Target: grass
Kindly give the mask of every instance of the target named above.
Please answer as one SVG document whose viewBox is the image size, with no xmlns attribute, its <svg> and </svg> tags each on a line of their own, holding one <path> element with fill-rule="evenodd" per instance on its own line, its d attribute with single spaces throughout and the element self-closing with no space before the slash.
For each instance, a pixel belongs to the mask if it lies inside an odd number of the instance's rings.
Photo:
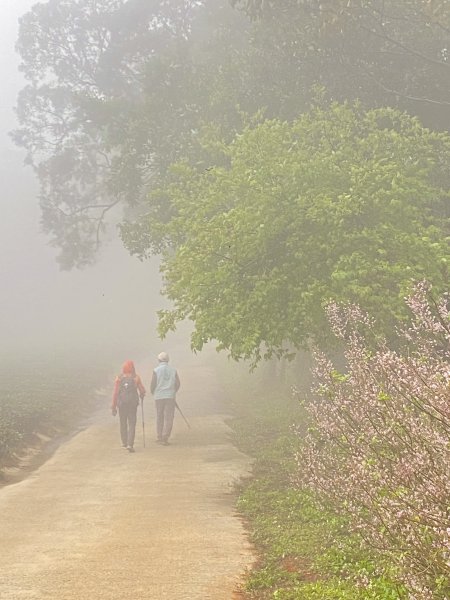
<svg viewBox="0 0 450 600">
<path fill-rule="evenodd" d="M 395 600 L 405 597 L 403 591 L 395 586 L 392 578 L 383 577 L 380 573 L 389 573 L 389 564 L 380 569 L 383 558 L 362 553 L 358 537 L 349 535 L 346 521 L 335 515 L 331 509 L 324 508 L 308 490 L 298 488 L 294 483 L 297 466 L 295 455 L 299 451 L 307 425 L 304 409 L 292 398 L 288 385 L 280 384 L 270 385 L 262 372 L 250 375 L 240 367 L 223 366 L 222 370 L 225 387 L 234 417 L 230 424 L 238 447 L 255 458 L 253 476 L 243 483 L 239 492 L 238 509 L 245 520 L 258 556 L 257 564 L 247 578 L 245 590 L 246 599 L 319 600 Z"/>
</svg>

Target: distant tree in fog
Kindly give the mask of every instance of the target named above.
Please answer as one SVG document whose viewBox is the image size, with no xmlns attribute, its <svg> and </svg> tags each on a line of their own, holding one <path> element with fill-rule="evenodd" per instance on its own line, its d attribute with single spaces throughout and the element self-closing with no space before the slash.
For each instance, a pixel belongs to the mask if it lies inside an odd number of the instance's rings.
<svg viewBox="0 0 450 600">
<path fill-rule="evenodd" d="M 311 83 L 323 84 L 332 100 L 360 100 L 367 106 L 393 106 L 420 116 L 426 125 L 441 129 L 448 129 L 450 117 L 450 5 L 447 0 L 284 0 L 232 0 L 232 4 L 252 17 L 256 22 L 261 57 L 268 63 L 276 63 L 274 86 L 280 88 L 280 97 L 286 97 L 285 91 L 289 78 L 302 80 L 308 93 Z M 288 106 L 295 111 L 295 105 L 288 101 Z"/>
<path fill-rule="evenodd" d="M 193 144 L 192 140 L 203 121 L 222 120 L 230 130 L 234 120 L 241 122 L 232 93 L 240 88 L 233 80 L 235 68 L 225 49 L 237 46 L 240 33 L 235 21 L 246 22 L 231 9 L 227 1 L 210 3 L 208 9 L 199 0 L 110 0 L 61 2 L 52 0 L 36 5 L 21 20 L 18 48 L 22 58 L 22 69 L 29 83 L 19 95 L 17 111 L 20 127 L 14 134 L 15 141 L 28 150 L 28 160 L 36 169 L 41 185 L 40 201 L 44 228 L 61 252 L 58 260 L 63 268 L 88 264 L 93 260 L 101 238 L 106 213 L 120 203 L 136 211 L 150 187 L 163 176 L 167 167 L 189 151 Z M 217 58 L 221 66 L 209 65 L 202 52 L 202 47 L 216 38 Z M 226 38 L 232 32 L 234 42 Z"/>
</svg>

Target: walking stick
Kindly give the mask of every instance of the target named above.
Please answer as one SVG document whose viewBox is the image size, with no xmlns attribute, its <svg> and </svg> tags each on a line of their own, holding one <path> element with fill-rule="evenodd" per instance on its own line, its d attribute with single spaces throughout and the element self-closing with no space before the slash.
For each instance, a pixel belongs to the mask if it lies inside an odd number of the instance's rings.
<svg viewBox="0 0 450 600">
<path fill-rule="evenodd" d="M 175 400 L 175 406 L 178 410 L 186 423 L 189 429 L 191 428 L 190 424 L 189 423 L 184 415 L 181 410 L 177 402 Z"/>
<path fill-rule="evenodd" d="M 143 446 L 145 449 L 145 429 L 144 418 L 144 414 L 143 399 L 141 399 L 141 411 L 142 421 L 143 439 Z"/>
</svg>

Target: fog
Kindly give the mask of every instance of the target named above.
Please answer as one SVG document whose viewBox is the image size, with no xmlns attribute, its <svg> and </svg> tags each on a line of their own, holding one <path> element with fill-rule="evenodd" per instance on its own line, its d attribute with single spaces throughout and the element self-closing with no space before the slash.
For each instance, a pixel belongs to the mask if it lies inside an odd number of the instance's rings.
<svg viewBox="0 0 450 600">
<path fill-rule="evenodd" d="M 37 199 L 38 185 L 30 168 L 23 165 L 24 157 L 7 135 L 15 126 L 14 106 L 17 94 L 25 82 L 18 70 L 19 58 L 14 49 L 18 28 L 18 20 L 35 2 L 28 0 L 2 0 L 0 6 L 2 98 L 0 107 L 1 203 L 0 237 L 1 251 L 0 271 L 1 295 L 0 328 L 3 353 L 25 354 L 34 353 L 82 352 L 88 349 L 108 353 L 123 353 L 124 357 L 134 352 L 142 352 L 150 344 L 157 344 L 155 311 L 164 302 L 159 293 L 160 285 L 157 260 L 142 263 L 130 257 L 118 240 L 113 238 L 103 249 L 95 266 L 79 271 L 61 272 L 55 260 L 56 253 L 40 230 L 40 212 Z"/>
</svg>

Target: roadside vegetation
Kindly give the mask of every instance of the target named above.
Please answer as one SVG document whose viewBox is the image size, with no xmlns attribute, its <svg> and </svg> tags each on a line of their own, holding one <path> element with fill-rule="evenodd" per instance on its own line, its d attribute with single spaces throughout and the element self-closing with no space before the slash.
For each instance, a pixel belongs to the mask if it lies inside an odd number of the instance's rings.
<svg viewBox="0 0 450 600">
<path fill-rule="evenodd" d="M 245 452 L 255 457 L 253 477 L 243 484 L 237 506 L 247 521 L 260 560 L 246 582 L 247 598 L 318 599 L 448 599 L 450 591 L 448 553 L 450 416 L 448 406 L 449 375 L 447 353 L 450 331 L 449 311 L 445 299 L 430 304 L 430 288 L 421 284 L 407 302 L 413 315 L 410 328 L 398 332 L 398 349 L 392 350 L 380 339 L 374 343 L 372 321 L 358 309 L 330 306 L 329 313 L 336 335 L 341 337 L 345 368 L 340 372 L 322 353 L 316 356 L 315 395 L 307 395 L 292 383 L 298 379 L 298 362 L 286 370 L 288 377 L 265 377 L 262 369 L 253 378 L 241 370 L 239 377 L 226 375 L 226 384 L 236 418 L 232 425 L 237 444 Z"/>
<path fill-rule="evenodd" d="M 87 363 L 81 359 L 77 361 L 60 358 L 52 359 L 42 359 L 20 357 L 21 359 L 7 358 L 2 361 L 0 384 L 0 475 L 2 467 L 14 465 L 18 454 L 26 448 L 38 444 L 40 435 L 50 438 L 68 432 L 95 407 L 99 400 L 94 391 L 105 381 L 108 368 Z"/>
<path fill-rule="evenodd" d="M 371 583 L 371 589 L 361 583 L 377 570 L 379 557 L 361 554 L 358 536 L 350 536 L 346 520 L 337 516 L 332 510 L 326 510 L 311 491 L 305 488 L 299 489 L 295 482 L 299 466 L 295 459 L 307 429 L 307 413 L 298 398 L 292 394 L 291 385 L 284 379 L 278 378 L 269 384 L 262 368 L 252 376 L 233 365 L 227 365 L 225 384 L 235 418 L 230 422 L 236 443 L 242 451 L 255 458 L 252 477 L 243 483 L 239 491 L 238 510 L 245 519 L 257 556 L 256 566 L 249 574 L 243 590 L 245 598 L 251 599 L 354 600 L 373 598 L 387 600 L 400 598 L 395 584 L 384 577 L 376 577 Z M 292 370 L 287 369 L 293 379 Z"/>
</svg>

